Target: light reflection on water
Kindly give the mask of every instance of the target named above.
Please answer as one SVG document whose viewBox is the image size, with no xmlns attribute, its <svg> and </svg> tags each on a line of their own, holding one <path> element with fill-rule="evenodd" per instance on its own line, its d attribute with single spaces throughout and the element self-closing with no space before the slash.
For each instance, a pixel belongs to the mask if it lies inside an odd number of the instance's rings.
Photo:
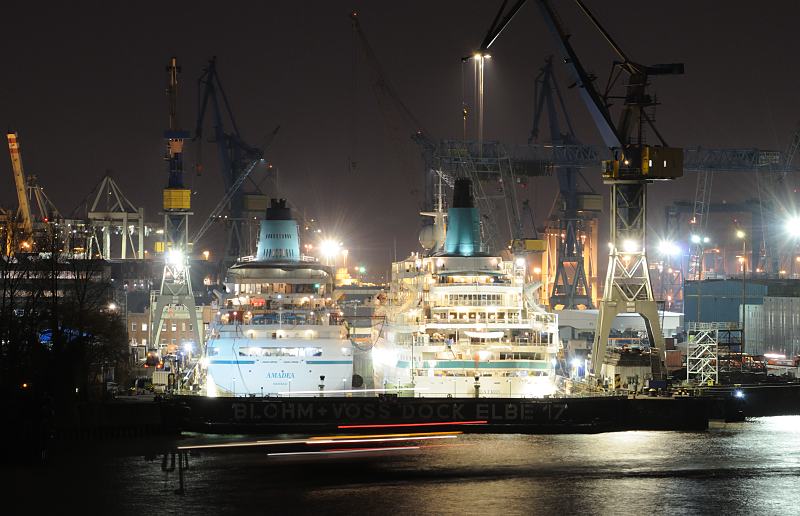
<svg viewBox="0 0 800 516">
<path fill-rule="evenodd" d="M 267 450 L 251 448 L 225 453 L 202 452 L 190 455 L 184 475 L 186 495 L 177 497 L 178 471 L 163 471 L 160 455 L 147 461 L 142 457 L 84 457 L 43 469 L 27 470 L 18 476 L 20 493 L 50 483 L 52 494 L 65 502 L 86 503 L 87 498 L 104 511 L 116 514 L 169 513 L 195 514 L 274 513 L 279 509 L 292 513 L 491 514 L 651 514 L 678 511 L 682 514 L 796 514 L 797 488 L 800 484 L 800 416 L 781 416 L 717 426 L 705 433 L 663 432 L 632 432 L 591 435 L 461 435 L 456 446 L 423 446 L 419 449 L 344 460 L 317 460 L 285 461 L 267 457 Z M 190 440 L 197 443 L 211 440 L 201 437 Z"/>
</svg>

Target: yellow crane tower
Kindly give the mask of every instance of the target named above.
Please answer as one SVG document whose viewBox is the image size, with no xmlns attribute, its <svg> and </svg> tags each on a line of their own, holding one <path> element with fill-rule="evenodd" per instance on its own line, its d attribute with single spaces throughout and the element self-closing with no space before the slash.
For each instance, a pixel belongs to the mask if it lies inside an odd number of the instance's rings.
<svg viewBox="0 0 800 516">
<path fill-rule="evenodd" d="M 33 223 L 27 193 L 27 183 L 21 158 L 21 153 L 17 132 L 8 131 L 7 137 L 12 166 L 19 206 L 17 217 L 22 219 L 22 226 L 23 234 L 20 240 L 23 244 L 31 245 L 26 241 L 31 238 L 33 234 Z M 8 224 L 10 229 L 12 224 Z"/>
</svg>

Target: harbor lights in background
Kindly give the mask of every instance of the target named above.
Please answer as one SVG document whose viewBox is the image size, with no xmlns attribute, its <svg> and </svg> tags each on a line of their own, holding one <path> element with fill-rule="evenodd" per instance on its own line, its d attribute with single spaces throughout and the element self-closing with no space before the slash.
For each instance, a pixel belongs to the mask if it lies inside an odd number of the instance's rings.
<svg viewBox="0 0 800 516">
<path fill-rule="evenodd" d="M 341 253 L 342 243 L 337 240 L 331 239 L 324 239 L 319 246 L 320 253 L 326 265 L 335 265 L 335 259 Z"/>
<path fill-rule="evenodd" d="M 668 257 L 675 257 L 681 254 L 681 250 L 680 246 L 676 243 L 672 241 L 666 240 L 662 240 L 658 246 L 658 251 L 661 256 Z"/>
<path fill-rule="evenodd" d="M 586 366 L 586 360 L 579 358 L 573 358 L 570 363 L 571 367 L 571 376 L 574 378 L 581 378 L 585 376 Z"/>
<path fill-rule="evenodd" d="M 787 234 L 791 237 L 796 239 L 800 238 L 800 216 L 795 215 L 788 219 L 785 223 L 785 230 Z"/>
<path fill-rule="evenodd" d="M 786 220 L 784 225 L 784 229 L 787 236 L 793 240 L 792 244 L 800 243 L 800 216 L 795 215 Z M 791 265 L 790 277 L 794 278 L 797 277 L 797 267 L 800 267 L 800 256 L 797 256 Z M 792 248 L 794 252 L 796 249 Z"/>
</svg>

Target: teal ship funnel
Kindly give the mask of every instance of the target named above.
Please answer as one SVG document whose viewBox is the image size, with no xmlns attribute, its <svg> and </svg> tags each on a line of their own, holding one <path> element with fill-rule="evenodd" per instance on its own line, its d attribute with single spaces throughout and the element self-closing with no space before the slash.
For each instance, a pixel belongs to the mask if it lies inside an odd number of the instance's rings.
<svg viewBox="0 0 800 516">
<path fill-rule="evenodd" d="M 480 235 L 480 224 L 478 211 L 475 207 L 471 189 L 471 181 L 467 179 L 457 179 L 455 182 L 452 206 L 448 210 L 447 221 L 447 230 L 445 244 L 445 254 L 457 256 L 473 256 L 482 254 L 482 249 Z"/>
<path fill-rule="evenodd" d="M 261 221 L 255 261 L 264 262 L 301 262 L 298 225 L 291 215 L 291 210 L 287 207 L 285 199 L 271 199 L 270 206 L 267 210 L 265 220 Z"/>
</svg>

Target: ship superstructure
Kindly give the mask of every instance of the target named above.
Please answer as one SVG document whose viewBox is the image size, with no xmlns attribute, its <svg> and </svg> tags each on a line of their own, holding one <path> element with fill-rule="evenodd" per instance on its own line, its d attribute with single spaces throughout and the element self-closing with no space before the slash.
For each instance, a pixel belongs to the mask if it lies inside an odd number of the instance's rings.
<svg viewBox="0 0 800 516">
<path fill-rule="evenodd" d="M 211 396 L 229 395 L 288 396 L 351 389 L 353 368 L 352 347 L 343 322 L 342 314 L 332 300 L 333 276 L 331 268 L 310 257 L 300 254 L 298 226 L 284 200 L 273 199 L 261 224 L 256 256 L 242 258 L 226 272 L 226 292 L 220 296 L 219 309 L 207 348 L 206 392 Z"/>
<path fill-rule="evenodd" d="M 452 206 L 447 210 L 447 229 L 437 228 L 425 231 L 427 255 L 416 253 L 406 259 L 393 264 L 390 297 L 385 334 L 372 351 L 377 384 L 413 387 L 417 396 L 480 396 L 501 397 L 524 396 L 539 397 L 556 393 L 555 360 L 560 348 L 556 314 L 548 313 L 536 303 L 535 294 L 539 284 L 526 284 L 526 262 L 523 258 L 507 259 L 487 253 L 481 242 L 478 210 L 473 206 L 470 181 L 456 180 Z M 441 204 L 434 217 L 436 227 L 445 219 Z"/>
</svg>

